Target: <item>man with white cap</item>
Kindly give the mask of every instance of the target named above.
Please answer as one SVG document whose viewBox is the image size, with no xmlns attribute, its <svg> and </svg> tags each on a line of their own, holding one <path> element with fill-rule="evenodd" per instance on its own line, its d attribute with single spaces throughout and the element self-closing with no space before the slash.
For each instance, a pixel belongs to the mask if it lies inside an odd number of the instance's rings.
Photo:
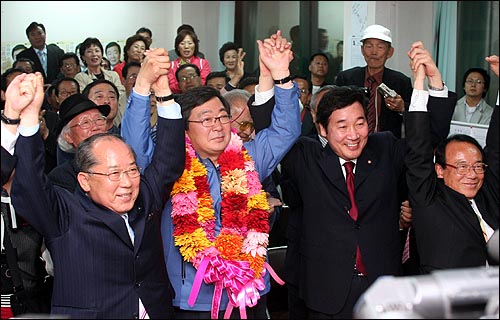
<svg viewBox="0 0 500 320">
<path fill-rule="evenodd" d="M 403 112 L 408 109 L 412 91 L 411 79 L 402 73 L 385 67 L 386 61 L 394 55 L 394 47 L 392 47 L 392 38 L 391 31 L 385 27 L 380 25 L 375 24 L 367 27 L 363 32 L 361 40 L 362 44 L 361 51 L 366 63 L 364 67 L 357 66 L 340 72 L 337 76 L 335 84 L 340 86 L 345 85 L 355 85 L 361 87 L 367 87 L 370 92 L 370 97 L 367 116 L 369 125 L 369 132 L 389 131 L 393 132 L 395 136 L 399 138 L 405 136 L 402 132 Z M 382 82 L 398 94 L 395 98 L 390 97 L 384 98 L 381 94 L 377 92 L 377 88 Z"/>
</svg>

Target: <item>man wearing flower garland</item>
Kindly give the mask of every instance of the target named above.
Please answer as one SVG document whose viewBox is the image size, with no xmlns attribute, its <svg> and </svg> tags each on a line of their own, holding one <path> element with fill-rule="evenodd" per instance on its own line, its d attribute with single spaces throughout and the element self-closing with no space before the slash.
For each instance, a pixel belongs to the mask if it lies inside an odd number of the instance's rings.
<svg viewBox="0 0 500 320">
<path fill-rule="evenodd" d="M 230 106 L 215 88 L 208 87 L 194 88 L 176 98 L 181 107 L 186 126 L 186 164 L 184 173 L 177 181 L 163 212 L 162 221 L 162 230 L 165 258 L 169 275 L 176 293 L 173 303 L 177 319 L 194 318 L 229 318 L 234 307 L 239 309 L 239 318 L 266 318 L 266 304 L 265 295 L 269 290 L 269 272 L 265 263 L 269 232 L 269 206 L 260 181 L 269 176 L 300 135 L 300 124 L 298 100 L 299 91 L 290 79 L 289 64 L 293 57 L 289 44 L 279 31 L 268 39 L 257 41 L 260 55 L 262 97 L 275 95 L 276 105 L 273 112 L 271 125 L 257 134 L 253 141 L 244 143 L 231 129 Z M 122 122 L 122 135 L 144 161 L 140 166 L 147 167 L 153 146 L 148 133 L 147 120 L 129 117 L 126 112 Z M 136 125 L 137 121 L 141 123 L 141 127 Z M 129 109 L 135 108 L 131 103 Z"/>
</svg>

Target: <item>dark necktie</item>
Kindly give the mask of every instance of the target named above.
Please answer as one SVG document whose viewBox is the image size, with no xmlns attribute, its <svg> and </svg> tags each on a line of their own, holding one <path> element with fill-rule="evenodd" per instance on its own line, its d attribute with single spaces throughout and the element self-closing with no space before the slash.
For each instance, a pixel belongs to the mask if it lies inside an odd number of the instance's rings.
<svg viewBox="0 0 500 320">
<path fill-rule="evenodd" d="M 377 111 L 376 107 L 375 100 L 377 93 L 377 83 L 374 77 L 371 76 L 366 79 L 370 93 L 370 96 L 368 106 L 368 120 L 367 118 L 369 129 L 369 133 L 371 133 L 377 131 L 376 129 L 377 123 Z"/>
<path fill-rule="evenodd" d="M 346 183 L 349 197 L 351 204 L 351 209 L 349 210 L 349 214 L 353 220 L 357 221 L 358 215 L 358 209 L 356 203 L 354 193 L 355 195 L 354 186 L 354 172 L 353 174 L 354 162 L 349 161 L 344 164 L 346 171 Z M 366 276 L 366 271 L 363 263 L 360 251 L 359 245 L 358 244 L 356 254 L 356 268 L 362 273 Z"/>
</svg>

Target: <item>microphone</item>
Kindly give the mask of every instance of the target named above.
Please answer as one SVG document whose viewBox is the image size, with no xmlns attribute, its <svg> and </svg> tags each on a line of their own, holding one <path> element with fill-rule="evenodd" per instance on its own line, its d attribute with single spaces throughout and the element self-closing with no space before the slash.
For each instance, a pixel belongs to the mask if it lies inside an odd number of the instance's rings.
<svg viewBox="0 0 500 320">
<path fill-rule="evenodd" d="M 497 263 L 499 263 L 499 229 L 497 229 L 492 236 L 488 241 L 486 245 L 487 247 L 487 251 L 490 258 Z"/>
</svg>

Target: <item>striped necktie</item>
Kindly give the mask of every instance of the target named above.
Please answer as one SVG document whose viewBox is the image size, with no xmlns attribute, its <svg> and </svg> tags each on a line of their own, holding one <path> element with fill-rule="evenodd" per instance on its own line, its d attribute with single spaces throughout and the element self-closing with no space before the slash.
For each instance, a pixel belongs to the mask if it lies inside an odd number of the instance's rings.
<svg viewBox="0 0 500 320">
<path fill-rule="evenodd" d="M 370 96 L 368 106 L 368 112 L 367 119 L 369 128 L 369 132 L 378 132 L 378 113 L 376 100 L 377 98 L 377 83 L 374 77 L 371 76 L 366 79 L 368 89 L 370 90 Z"/>
<path fill-rule="evenodd" d="M 487 243 L 488 241 L 488 237 L 486 229 L 484 219 L 483 221 L 482 217 L 478 211 L 476 211 L 476 209 L 472 201 L 469 200 L 469 202 L 473 209 L 476 214 L 477 218 L 478 218 L 479 222 L 483 235 L 484 238 Z"/>
<path fill-rule="evenodd" d="M 45 73 L 46 76 L 47 74 L 47 57 L 45 52 L 39 50 L 37 53 L 39 57 L 40 61 Z"/>
</svg>

